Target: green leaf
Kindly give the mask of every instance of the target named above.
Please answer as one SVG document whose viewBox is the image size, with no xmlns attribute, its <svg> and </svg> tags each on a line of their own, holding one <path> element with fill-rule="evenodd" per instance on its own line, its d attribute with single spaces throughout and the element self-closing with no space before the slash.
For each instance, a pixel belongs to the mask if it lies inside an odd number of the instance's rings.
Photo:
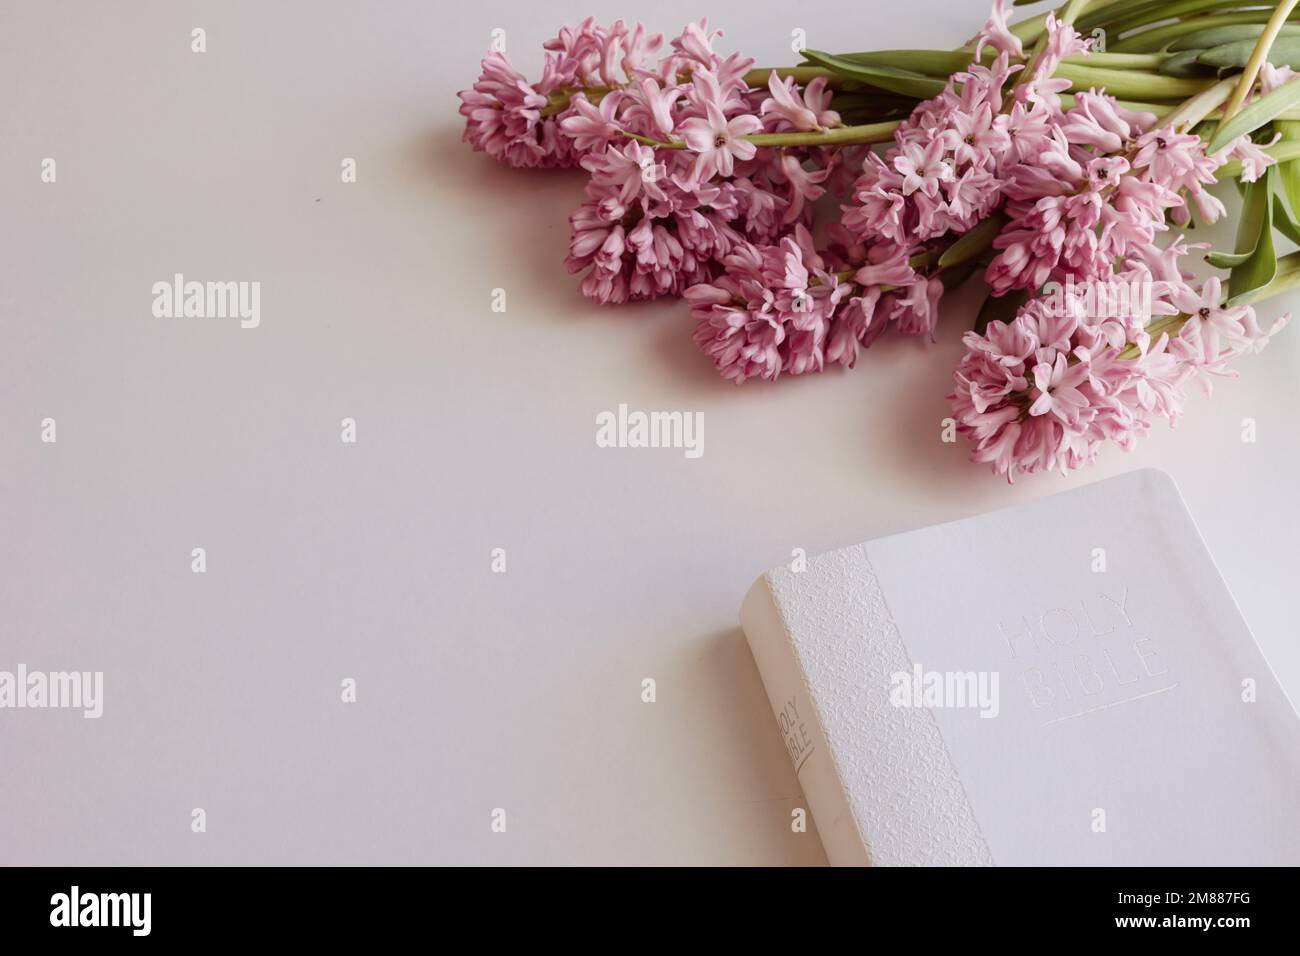
<svg viewBox="0 0 1300 956">
<path fill-rule="evenodd" d="M 1200 49 L 1193 49 L 1177 53 L 1164 60 L 1158 70 L 1161 75 L 1190 78 L 1213 75 L 1213 69 L 1198 62 L 1199 55 L 1204 51 Z"/>
<path fill-rule="evenodd" d="M 1273 205 L 1273 224 L 1277 231 L 1294 243 L 1300 244 L 1300 226 L 1292 216 L 1280 194 L 1274 193 L 1272 197 Z"/>
<path fill-rule="evenodd" d="M 1222 70 L 1231 69 L 1239 69 L 1245 66 L 1253 53 L 1257 40 L 1240 40 L 1223 44 L 1204 50 L 1197 59 L 1202 64 Z M 1300 36 L 1293 35 L 1277 39 L 1270 48 L 1267 57 L 1268 62 L 1276 66 L 1296 67 L 1300 62 Z"/>
<path fill-rule="evenodd" d="M 1267 190 L 1268 176 L 1261 180 L 1251 183 L 1242 183 L 1242 204 L 1238 220 L 1238 227 L 1234 247 L 1234 252 L 1249 258 L 1256 250 L 1271 213 Z"/>
<path fill-rule="evenodd" d="M 1178 39 L 1168 46 L 1169 52 L 1180 52 L 1195 48 L 1205 49 L 1240 41 L 1256 42 L 1264 29 L 1264 23 L 1242 23 L 1197 30 Z M 1279 39 L 1300 36 L 1300 25 L 1287 23 L 1283 25 L 1279 33 Z"/>
<path fill-rule="evenodd" d="M 1167 19 L 1183 17 L 1226 5 L 1214 0 L 1145 0 L 1145 2 L 1124 4 L 1125 10 L 1112 18 L 1109 28 L 1117 33 L 1155 22 L 1162 22 Z M 1103 13 L 1108 9 L 1103 7 L 1097 13 Z"/>
<path fill-rule="evenodd" d="M 1280 183 L 1294 214 L 1300 215 L 1300 158 L 1280 162 L 1277 166 Z M 1300 121 L 1275 121 L 1274 127 L 1281 136 L 1280 144 L 1300 144 Z"/>
<path fill-rule="evenodd" d="M 984 335 L 990 322 L 995 321 L 1010 322 L 1028 299 L 1029 293 L 1024 290 L 1015 290 L 1002 296 L 989 295 L 985 300 L 977 316 L 974 329 L 977 334 Z"/>
<path fill-rule="evenodd" d="M 1092 13 L 1086 12 L 1075 21 L 1076 29 L 1085 33 L 1098 26 L 1104 26 L 1116 36 L 1120 31 L 1123 20 L 1145 11 L 1154 10 L 1165 4 L 1166 0 L 1143 0 L 1145 2 L 1125 3 L 1122 12 L 1112 7 L 1101 8 Z"/>
<path fill-rule="evenodd" d="M 1247 259 L 1232 267 L 1228 281 L 1229 305 L 1271 282 L 1277 271 L 1277 259 L 1273 241 L 1273 214 L 1272 192 L 1276 177 L 1275 169 L 1271 166 L 1263 179 L 1247 185 L 1237 237 L 1236 249 L 1238 253 L 1250 251 Z"/>
<path fill-rule="evenodd" d="M 945 292 L 952 292 L 970 278 L 977 270 L 974 263 L 968 263 L 940 272 L 937 277 L 943 285 Z"/>
<path fill-rule="evenodd" d="M 1300 103 L 1300 81 L 1292 80 L 1247 105 L 1228 121 L 1220 124 L 1207 150 L 1212 155 L 1241 135 L 1250 133 L 1271 121 L 1290 107 Z"/>
<path fill-rule="evenodd" d="M 1228 253 L 1216 251 L 1212 251 L 1204 257 L 1205 261 L 1214 267 L 1220 269 L 1231 269 L 1244 262 L 1253 254 L 1253 250 L 1247 253 Z"/>
<path fill-rule="evenodd" d="M 802 56 L 841 77 L 892 92 L 927 99 L 937 96 L 945 87 L 946 81 L 898 69 L 860 64 L 819 51 L 805 49 Z"/>
<path fill-rule="evenodd" d="M 971 261 L 980 255 L 990 247 L 1005 223 L 1005 219 L 999 215 L 994 215 L 982 221 L 955 241 L 939 258 L 938 265 L 941 270 Z"/>
<path fill-rule="evenodd" d="M 1243 296 L 1235 301 L 1239 304 L 1251 303 L 1282 294 L 1300 285 L 1300 251 L 1283 257 L 1278 260 L 1277 274 L 1269 285 Z"/>
<path fill-rule="evenodd" d="M 1270 9 L 1199 17 L 1189 20 L 1181 20 L 1170 23 L 1163 23 L 1153 28 L 1131 34 L 1107 47 L 1112 52 L 1153 52 L 1163 49 L 1176 40 L 1200 29 L 1246 23 L 1264 25 L 1272 15 Z M 1110 28 L 1112 33 L 1117 32 L 1114 28 Z"/>
</svg>

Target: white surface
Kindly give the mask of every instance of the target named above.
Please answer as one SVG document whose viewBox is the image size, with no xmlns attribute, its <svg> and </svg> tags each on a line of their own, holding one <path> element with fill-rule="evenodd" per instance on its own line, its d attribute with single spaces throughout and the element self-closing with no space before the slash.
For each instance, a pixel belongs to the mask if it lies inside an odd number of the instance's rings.
<svg viewBox="0 0 1300 956">
<path fill-rule="evenodd" d="M 753 577 L 801 547 L 811 553 L 1040 496 L 1079 482 L 1044 476 L 1009 488 L 937 438 L 961 332 L 971 321 L 970 291 L 948 300 L 938 342 L 885 341 L 850 372 L 737 389 L 723 383 L 694 349 L 681 303 L 604 310 L 582 301 L 560 263 L 582 176 L 508 171 L 462 145 L 454 91 L 471 83 L 493 27 L 506 27 L 511 53 L 535 74 L 540 42 L 565 20 L 633 14 L 628 4 L 6 2 L 0 10 L 0 206 L 4 211 L 0 368 L 0 666 L 105 671 L 105 716 L 97 722 L 63 711 L 0 711 L 0 863 L 452 862 L 824 863 L 816 835 L 788 831 L 800 795 L 735 616 Z M 1294 625 L 1297 437 L 1294 393 L 1300 329 L 1290 329 L 1174 431 L 1158 430 L 1134 455 L 1110 454 L 1082 480 L 1156 464 L 1176 476 L 1218 562 L 1284 686 L 1300 697 L 1300 658 Z M 655 5 L 650 25 L 667 33 L 707 11 L 732 49 L 787 62 L 792 28 L 829 48 L 959 44 L 985 16 L 983 1 L 815 5 L 684 1 Z M 193 278 L 261 281 L 262 326 L 152 318 L 150 285 L 179 271 Z M 594 415 L 618 406 L 704 411 L 706 454 L 595 448 Z M 350 155 L 360 166 L 356 185 L 339 183 L 339 161 Z M 508 574 L 489 573 L 491 548 L 508 548 Z M 339 420 L 357 419 L 359 444 L 340 444 Z M 341 678 L 358 680 L 359 703 L 339 703 Z M 192 27 L 208 30 L 208 53 L 188 52 Z M 40 183 L 40 161 L 57 158 L 58 184 Z M 58 419 L 58 444 L 39 442 L 44 417 Z M 208 549 L 207 575 L 189 572 L 195 546 Z M 489 832 L 494 807 L 509 810 L 507 834 Z M 191 808 L 207 810 L 208 833 L 190 833 Z M 1240 442 L 1242 418 L 1258 420 L 1259 442 Z M 642 678 L 657 679 L 658 703 L 640 702 Z M 508 289 L 508 313 L 489 310 L 494 287 Z"/>
</svg>

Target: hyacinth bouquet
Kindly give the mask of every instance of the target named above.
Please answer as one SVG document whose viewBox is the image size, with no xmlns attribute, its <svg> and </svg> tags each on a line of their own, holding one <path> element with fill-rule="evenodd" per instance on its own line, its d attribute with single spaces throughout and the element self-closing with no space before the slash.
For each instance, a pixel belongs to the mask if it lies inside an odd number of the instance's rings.
<svg viewBox="0 0 1300 956">
<path fill-rule="evenodd" d="M 1300 21 L 1297 0 L 1274 5 L 1223 0 L 1072 0 L 1058 9 L 1011 23 L 1005 0 L 997 0 L 983 29 L 959 50 L 805 51 L 799 64 L 758 68 L 750 58 L 715 51 L 719 34 L 698 22 L 667 43 L 638 25 L 582 23 L 549 41 L 542 80 L 530 84 L 499 51 L 488 54 L 479 82 L 461 95 L 467 142 L 500 161 L 521 168 L 580 167 L 590 174 L 572 223 L 567 266 L 586 296 L 605 304 L 680 295 L 695 321 L 694 341 L 726 379 L 739 383 L 855 366 L 862 351 L 885 333 L 933 336 L 945 292 L 975 276 L 988 290 L 954 375 L 953 418 L 972 444 L 972 459 L 1007 477 L 1088 464 L 1108 442 L 1128 449 L 1159 418 L 1176 423 L 1190 387 L 1208 388 L 1236 357 L 1262 348 L 1287 319 L 1260 324 L 1253 303 L 1300 285 L 1300 253 L 1277 256 L 1275 234 L 1300 244 Z M 1236 180 L 1242 203 L 1234 249 L 1217 250 L 1187 241 L 1186 229 L 1223 218 L 1226 205 L 1209 187 Z"/>
</svg>

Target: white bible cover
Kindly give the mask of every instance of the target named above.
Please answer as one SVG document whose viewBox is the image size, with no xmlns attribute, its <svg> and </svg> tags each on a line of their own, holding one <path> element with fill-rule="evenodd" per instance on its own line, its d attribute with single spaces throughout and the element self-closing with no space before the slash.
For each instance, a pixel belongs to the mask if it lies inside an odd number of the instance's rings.
<svg viewBox="0 0 1300 956">
<path fill-rule="evenodd" d="M 741 620 L 830 861 L 837 865 L 1300 865 L 1300 720 L 1264 659 L 1169 476 L 1144 469 L 1014 508 L 874 541 L 809 559 L 805 570 L 780 567 L 760 577 L 743 604 Z M 904 674 L 997 685 L 997 706 L 958 706 L 960 699 L 898 697 Z"/>
</svg>

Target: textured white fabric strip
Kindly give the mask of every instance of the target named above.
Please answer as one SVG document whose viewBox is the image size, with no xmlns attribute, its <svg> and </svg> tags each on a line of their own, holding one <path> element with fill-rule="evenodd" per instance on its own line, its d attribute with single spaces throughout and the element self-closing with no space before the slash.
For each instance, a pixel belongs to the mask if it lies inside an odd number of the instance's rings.
<svg viewBox="0 0 1300 956">
<path fill-rule="evenodd" d="M 913 664 L 862 545 L 810 559 L 807 571 L 797 573 L 785 567 L 767 575 L 774 601 L 786 625 L 859 831 L 875 865 L 943 865 L 986 866 L 994 863 L 931 710 L 891 706 L 889 698 L 891 674 L 910 671 Z"/>
</svg>

